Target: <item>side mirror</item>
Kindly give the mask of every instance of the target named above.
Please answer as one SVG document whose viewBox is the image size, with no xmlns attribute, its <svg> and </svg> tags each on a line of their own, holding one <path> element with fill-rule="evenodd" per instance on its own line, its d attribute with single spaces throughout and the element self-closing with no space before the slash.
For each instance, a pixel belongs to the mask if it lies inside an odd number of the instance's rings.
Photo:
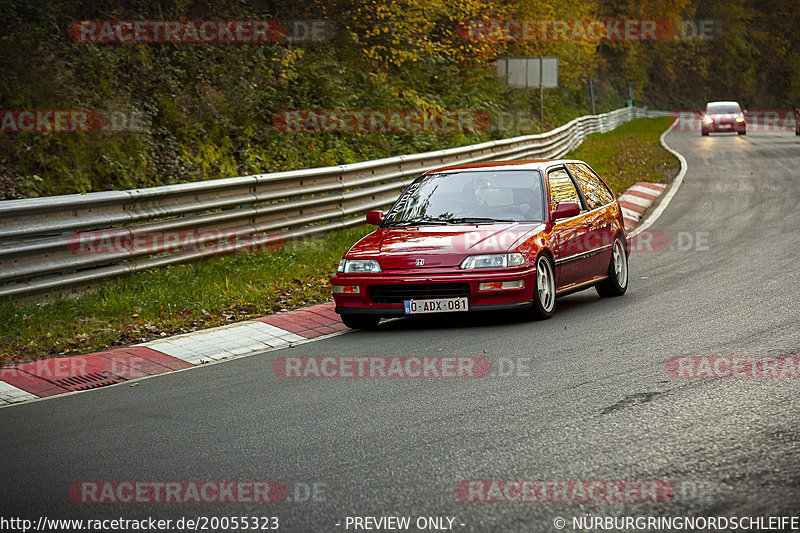
<svg viewBox="0 0 800 533">
<path fill-rule="evenodd" d="M 576 216 L 580 214 L 580 207 L 578 203 L 572 202 L 566 202 L 558 204 L 556 208 L 551 214 L 551 220 L 555 221 L 559 219 L 572 217 Z"/>
<path fill-rule="evenodd" d="M 373 210 L 366 213 L 366 222 L 371 225 L 379 226 L 382 222 L 384 218 L 384 212 L 377 210 Z"/>
</svg>

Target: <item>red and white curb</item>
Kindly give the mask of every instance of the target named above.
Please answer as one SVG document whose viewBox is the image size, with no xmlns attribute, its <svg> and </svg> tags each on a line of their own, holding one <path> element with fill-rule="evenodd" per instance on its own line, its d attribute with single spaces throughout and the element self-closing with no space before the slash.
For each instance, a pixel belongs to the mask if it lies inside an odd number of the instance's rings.
<svg viewBox="0 0 800 533">
<path fill-rule="evenodd" d="M 36 361 L 0 369 L 0 406 L 68 393 L 92 389 L 146 376 L 190 367 L 219 360 L 249 355 L 306 341 L 346 330 L 331 302 L 295 311 L 245 321 L 237 323 L 97 353 Z"/>
<path fill-rule="evenodd" d="M 644 182 L 638 182 L 625 191 L 623 194 L 618 197 L 618 201 L 622 210 L 626 231 L 631 231 L 639 222 L 645 211 L 649 208 L 659 195 L 663 193 L 667 186 L 659 184 Z"/>
</svg>

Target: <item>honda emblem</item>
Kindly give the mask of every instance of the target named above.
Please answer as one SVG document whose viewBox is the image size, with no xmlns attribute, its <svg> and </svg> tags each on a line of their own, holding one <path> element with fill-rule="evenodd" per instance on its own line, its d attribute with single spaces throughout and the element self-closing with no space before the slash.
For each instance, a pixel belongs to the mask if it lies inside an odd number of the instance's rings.
<svg viewBox="0 0 800 533">
<path fill-rule="evenodd" d="M 417 259 L 415 260 L 415 264 L 416 266 L 420 266 L 424 265 L 425 259 L 424 261 L 424 257 L 423 259 Z"/>
</svg>

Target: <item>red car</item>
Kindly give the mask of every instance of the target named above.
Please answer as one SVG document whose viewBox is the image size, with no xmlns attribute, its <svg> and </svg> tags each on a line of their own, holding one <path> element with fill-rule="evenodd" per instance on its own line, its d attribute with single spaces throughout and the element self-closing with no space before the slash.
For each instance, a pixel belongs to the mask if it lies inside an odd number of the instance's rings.
<svg viewBox="0 0 800 533">
<path fill-rule="evenodd" d="M 351 247 L 339 264 L 337 275 L 331 279 L 336 309 L 347 327 L 365 329 L 376 328 L 381 318 L 422 314 L 519 309 L 536 318 L 549 318 L 555 309 L 555 297 L 594 286 L 601 296 L 624 295 L 628 282 L 628 250 L 621 209 L 609 186 L 585 163 L 576 159 L 496 162 L 448 167 L 427 172 L 411 183 L 386 214 L 374 210 L 366 214 L 367 222 L 379 227 Z"/>
<path fill-rule="evenodd" d="M 721 101 L 717 102 L 709 102 L 703 115 L 701 121 L 701 135 L 707 136 L 712 132 L 726 132 L 730 133 L 735 132 L 739 135 L 746 135 L 747 129 L 745 115 L 738 102 L 732 101 Z"/>
</svg>

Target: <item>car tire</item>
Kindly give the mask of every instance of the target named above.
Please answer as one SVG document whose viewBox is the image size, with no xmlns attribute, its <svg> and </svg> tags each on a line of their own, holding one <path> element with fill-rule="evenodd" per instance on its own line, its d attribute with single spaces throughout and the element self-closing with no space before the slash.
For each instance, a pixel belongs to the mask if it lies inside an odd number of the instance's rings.
<svg viewBox="0 0 800 533">
<path fill-rule="evenodd" d="M 375 315 L 355 314 L 348 314 L 344 315 L 341 315 L 341 319 L 344 325 L 351 329 L 356 329 L 371 330 L 376 329 L 380 321 L 380 317 Z"/>
<path fill-rule="evenodd" d="M 551 318 L 555 309 L 556 289 L 553 262 L 549 255 L 545 254 L 540 254 L 537 258 L 534 288 L 533 293 L 533 305 L 527 309 L 530 318 L 539 320 Z"/>
<path fill-rule="evenodd" d="M 737 132 L 738 134 L 739 135 L 746 135 L 746 131 L 741 131 Z"/>
<path fill-rule="evenodd" d="M 800 130 L 796 130 L 795 134 L 796 136 L 800 136 Z"/>
<path fill-rule="evenodd" d="M 608 278 L 596 285 L 596 290 L 601 297 L 614 297 L 623 295 L 627 289 L 629 277 L 628 266 L 628 258 L 626 252 L 625 245 L 620 237 L 617 235 L 612 246 L 612 252 L 608 272 Z"/>
<path fill-rule="evenodd" d="M 709 134 L 709 132 L 707 131 L 701 131 L 701 135 L 704 136 L 708 136 Z"/>
</svg>

